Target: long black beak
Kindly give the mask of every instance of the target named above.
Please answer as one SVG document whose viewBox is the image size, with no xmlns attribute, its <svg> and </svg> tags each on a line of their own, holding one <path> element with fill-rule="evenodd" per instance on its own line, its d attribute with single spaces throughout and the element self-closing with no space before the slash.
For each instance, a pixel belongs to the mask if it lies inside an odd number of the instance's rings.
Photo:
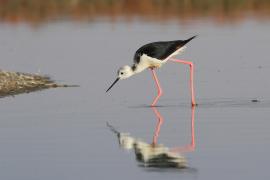
<svg viewBox="0 0 270 180">
<path fill-rule="evenodd" d="M 120 78 L 118 77 L 112 84 L 106 91 L 107 93 L 117 82 L 117 80 L 118 82 Z"/>
</svg>

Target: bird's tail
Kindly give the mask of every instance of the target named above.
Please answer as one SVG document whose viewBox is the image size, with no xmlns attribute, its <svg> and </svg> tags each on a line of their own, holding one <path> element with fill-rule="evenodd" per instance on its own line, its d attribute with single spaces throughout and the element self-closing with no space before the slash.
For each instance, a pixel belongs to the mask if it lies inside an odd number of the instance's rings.
<svg viewBox="0 0 270 180">
<path fill-rule="evenodd" d="M 197 37 L 197 35 L 193 36 L 190 38 L 186 40 L 185 39 L 185 43 L 187 43 L 193 39 Z"/>
</svg>

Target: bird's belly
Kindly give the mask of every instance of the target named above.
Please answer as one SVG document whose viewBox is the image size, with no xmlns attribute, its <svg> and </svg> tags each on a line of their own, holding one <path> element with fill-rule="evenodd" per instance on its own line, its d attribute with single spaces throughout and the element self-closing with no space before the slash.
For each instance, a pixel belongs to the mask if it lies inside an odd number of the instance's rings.
<svg viewBox="0 0 270 180">
<path fill-rule="evenodd" d="M 150 57 L 146 55 L 143 55 L 141 59 L 141 63 L 150 68 L 160 68 L 162 65 L 163 63 L 164 65 L 165 61 L 164 62 L 155 58 Z"/>
<path fill-rule="evenodd" d="M 138 73 L 148 68 L 159 68 L 167 61 L 162 61 L 148 56 L 144 54 L 144 55 L 141 56 L 139 63 L 135 65 L 135 69 L 134 72 L 137 73 Z"/>
<path fill-rule="evenodd" d="M 162 65 L 162 63 L 156 63 L 150 62 L 149 64 L 149 68 L 160 68 Z"/>
</svg>

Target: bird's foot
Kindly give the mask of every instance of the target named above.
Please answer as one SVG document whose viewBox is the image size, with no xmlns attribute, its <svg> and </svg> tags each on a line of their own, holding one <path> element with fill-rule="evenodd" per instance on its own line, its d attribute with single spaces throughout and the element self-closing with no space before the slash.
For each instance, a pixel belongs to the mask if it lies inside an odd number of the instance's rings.
<svg viewBox="0 0 270 180">
<path fill-rule="evenodd" d="M 192 103 L 194 102 L 191 103 L 192 107 L 197 107 L 198 105 L 198 103 Z"/>
</svg>

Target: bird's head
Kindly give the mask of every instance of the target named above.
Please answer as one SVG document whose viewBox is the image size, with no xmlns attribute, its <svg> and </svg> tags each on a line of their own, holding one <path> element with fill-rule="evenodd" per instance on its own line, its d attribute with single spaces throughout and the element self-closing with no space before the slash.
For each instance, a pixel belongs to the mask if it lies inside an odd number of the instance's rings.
<svg viewBox="0 0 270 180">
<path fill-rule="evenodd" d="M 127 65 L 125 66 L 124 66 L 120 68 L 119 69 L 117 72 L 117 78 L 112 84 L 106 91 L 107 93 L 116 83 L 116 82 L 120 81 L 118 80 L 126 79 L 133 75 L 134 73 L 131 67 Z"/>
<path fill-rule="evenodd" d="M 117 71 L 117 75 L 120 80 L 128 78 L 133 75 L 133 72 L 131 67 L 127 65 L 125 66 L 124 66 L 118 69 L 120 70 Z"/>
</svg>

